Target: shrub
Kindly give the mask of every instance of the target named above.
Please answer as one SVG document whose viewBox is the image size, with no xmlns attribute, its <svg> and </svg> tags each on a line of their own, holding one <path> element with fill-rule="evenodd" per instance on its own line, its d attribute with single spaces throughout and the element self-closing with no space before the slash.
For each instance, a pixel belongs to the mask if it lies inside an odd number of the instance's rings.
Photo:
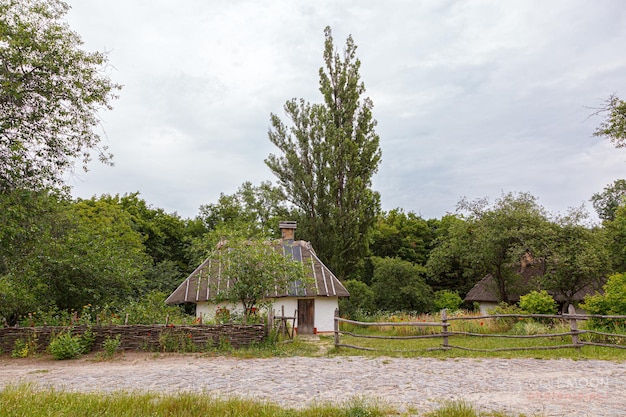
<svg viewBox="0 0 626 417">
<path fill-rule="evenodd" d="M 17 339 L 15 342 L 14 347 L 10 355 L 15 358 L 23 358 L 34 355 L 36 352 L 38 347 L 36 334 L 32 334 L 25 339 L 23 338 Z"/>
<path fill-rule="evenodd" d="M 196 351 L 196 347 L 193 342 L 191 333 L 177 333 L 168 329 L 162 332 L 159 337 L 159 347 L 162 352 L 192 352 Z"/>
<path fill-rule="evenodd" d="M 96 334 L 89 325 L 80 337 L 79 341 L 81 348 L 81 353 L 86 354 L 84 353 L 89 353 L 92 349 L 96 338 Z"/>
<path fill-rule="evenodd" d="M 374 311 L 374 303 L 375 295 L 373 290 L 364 282 L 357 280 L 348 280 L 343 283 L 350 294 L 350 298 L 343 298 L 339 300 L 339 308 L 342 315 L 349 317 L 354 318 L 357 312 L 370 312 Z"/>
<path fill-rule="evenodd" d="M 119 334 L 114 338 L 107 336 L 102 343 L 102 352 L 100 352 L 100 356 L 106 358 L 110 358 L 114 357 L 121 345 L 121 338 Z"/>
<path fill-rule="evenodd" d="M 538 291 L 533 291 L 525 295 L 520 297 L 519 305 L 521 309 L 531 314 L 556 314 L 558 307 L 556 302 L 553 297 L 544 290 Z"/>
<path fill-rule="evenodd" d="M 434 308 L 438 311 L 443 309 L 447 309 L 451 311 L 455 311 L 458 310 L 463 302 L 463 300 L 458 293 L 450 290 L 439 290 L 434 293 Z"/>
<path fill-rule="evenodd" d="M 48 347 L 48 351 L 53 357 L 53 358 L 58 360 L 73 359 L 79 357 L 83 350 L 81 343 L 81 337 L 77 335 L 73 335 L 69 332 L 65 332 L 53 338 Z"/>
<path fill-rule="evenodd" d="M 607 283 L 603 286 L 604 294 L 597 294 L 585 297 L 585 300 L 581 307 L 591 314 L 606 315 L 626 315 L 626 273 L 619 273 L 613 275 L 608 278 Z M 599 319 L 595 318 L 590 321 L 592 327 L 621 331 L 621 323 L 606 319 Z"/>
</svg>

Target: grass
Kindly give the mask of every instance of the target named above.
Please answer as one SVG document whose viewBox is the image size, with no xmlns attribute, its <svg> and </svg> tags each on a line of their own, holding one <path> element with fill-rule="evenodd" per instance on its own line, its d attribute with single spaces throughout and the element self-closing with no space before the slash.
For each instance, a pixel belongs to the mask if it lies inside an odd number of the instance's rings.
<svg viewBox="0 0 626 417">
<path fill-rule="evenodd" d="M 49 389 L 37 390 L 30 385 L 9 386 L 0 391 L 0 417 L 26 416 L 30 417 L 83 416 L 147 417 L 162 416 L 182 417 L 211 416 L 238 417 L 252 416 L 259 417 L 365 417 L 400 416 L 404 415 L 386 406 L 369 402 L 358 398 L 340 405 L 320 404 L 301 409 L 285 408 L 273 403 L 238 398 L 220 399 L 209 394 L 191 393 L 181 393 L 174 395 L 164 395 L 145 393 L 128 393 L 120 392 L 108 394 L 96 393 L 79 393 L 53 390 Z M 440 409 L 422 414 L 427 417 L 514 417 L 515 415 L 496 412 L 478 412 L 470 405 L 460 402 L 445 403 Z"/>
</svg>

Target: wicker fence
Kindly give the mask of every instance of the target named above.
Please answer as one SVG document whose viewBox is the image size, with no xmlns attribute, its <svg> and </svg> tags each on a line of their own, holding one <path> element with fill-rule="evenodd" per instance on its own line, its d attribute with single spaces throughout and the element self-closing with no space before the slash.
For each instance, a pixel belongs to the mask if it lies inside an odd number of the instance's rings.
<svg viewBox="0 0 626 417">
<path fill-rule="evenodd" d="M 176 350 L 176 346 L 199 351 L 227 343 L 231 346 L 236 348 L 246 346 L 263 341 L 267 334 L 266 328 L 264 324 L 245 325 L 241 324 L 225 324 L 221 325 L 116 325 L 91 326 L 91 330 L 95 333 L 94 351 L 100 349 L 104 340 L 120 336 L 120 348 L 126 350 L 138 350 L 153 351 Z M 18 340 L 26 340 L 35 341 L 38 351 L 44 351 L 53 336 L 66 332 L 74 334 L 82 334 L 88 327 L 80 324 L 79 326 L 9 327 L 0 328 L 0 352 L 11 352 Z"/>
<path fill-rule="evenodd" d="M 580 335 L 587 334 L 622 340 L 626 340 L 626 334 L 609 333 L 592 330 L 580 330 L 577 323 L 582 320 L 599 319 L 626 320 L 626 315 L 598 315 L 576 314 L 574 308 L 570 305 L 567 314 L 557 315 L 527 314 L 507 314 L 472 316 L 463 316 L 447 317 L 446 310 L 441 310 L 441 322 L 362 322 L 350 320 L 339 317 L 338 309 L 335 313 L 334 340 L 335 347 L 344 347 L 365 350 L 380 350 L 378 349 L 341 343 L 340 336 L 347 335 L 357 338 L 369 338 L 394 340 L 438 338 L 442 340 L 441 346 L 424 349 L 427 350 L 441 350 L 456 349 L 488 352 L 522 350 L 537 350 L 571 348 L 580 348 L 586 345 L 590 345 L 626 349 L 626 345 L 619 344 L 603 343 L 581 340 Z M 527 318 L 545 320 L 561 320 L 569 323 L 569 331 L 558 333 L 548 333 L 524 335 L 461 332 L 449 330 L 452 321 L 463 320 L 501 319 L 503 318 L 513 318 L 522 319 Z M 561 345 L 522 347 L 509 347 L 490 349 L 481 349 L 456 346 L 449 341 L 456 337 L 502 338 L 517 339 L 524 339 L 562 337 L 571 337 L 571 343 Z M 411 326 L 416 328 L 425 327 L 437 327 L 441 329 L 439 333 L 420 335 L 397 336 L 379 335 L 366 335 L 340 330 L 340 323 L 346 323 L 366 327 L 386 327 Z"/>
</svg>

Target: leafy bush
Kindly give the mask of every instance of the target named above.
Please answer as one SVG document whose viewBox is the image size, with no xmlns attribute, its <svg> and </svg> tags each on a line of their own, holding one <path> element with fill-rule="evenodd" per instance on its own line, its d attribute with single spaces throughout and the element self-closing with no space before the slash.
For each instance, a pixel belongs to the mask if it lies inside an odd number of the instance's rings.
<svg viewBox="0 0 626 417">
<path fill-rule="evenodd" d="M 357 312 L 370 312 L 374 311 L 374 303 L 375 295 L 373 290 L 364 282 L 357 280 L 348 280 L 343 283 L 350 294 L 350 298 L 343 298 L 339 300 L 339 308 L 342 316 L 347 317 L 354 318 Z"/>
<path fill-rule="evenodd" d="M 100 356 L 106 358 L 110 358 L 114 357 L 121 345 L 121 338 L 119 334 L 114 338 L 107 336 L 102 343 L 102 352 L 100 352 Z"/>
<path fill-rule="evenodd" d="M 525 295 L 520 297 L 519 305 L 521 309 L 531 314 L 556 314 L 558 307 L 556 302 L 553 297 L 544 290 L 538 291 L 533 291 Z"/>
<path fill-rule="evenodd" d="M 162 352 L 192 352 L 196 351 L 196 347 L 193 342 L 191 333 L 187 333 L 183 334 L 174 332 L 169 330 L 164 330 L 159 337 L 159 347 Z"/>
<path fill-rule="evenodd" d="M 73 335 L 69 332 L 65 332 L 53 338 L 48 347 L 48 351 L 53 357 L 53 358 L 58 360 L 73 359 L 79 357 L 83 351 L 83 347 L 81 344 L 81 336 Z"/>
<path fill-rule="evenodd" d="M 34 355 L 37 351 L 38 346 L 37 342 L 37 338 L 36 334 L 31 334 L 27 339 L 21 338 L 16 340 L 12 351 L 11 356 L 15 358 L 23 358 Z"/>
<path fill-rule="evenodd" d="M 597 294 L 585 297 L 585 300 L 581 307 L 591 314 L 606 315 L 626 315 L 626 273 L 618 273 L 609 277 L 607 283 L 603 286 L 604 294 Z M 622 331 L 626 327 L 626 323 L 615 322 L 608 319 L 594 319 L 590 320 L 592 327 L 605 329 L 611 331 Z"/>
<path fill-rule="evenodd" d="M 81 348 L 81 353 L 86 354 L 84 353 L 89 353 L 92 349 L 96 338 L 96 334 L 90 326 L 88 326 L 80 337 L 79 341 Z"/>
<path fill-rule="evenodd" d="M 463 300 L 457 292 L 449 290 L 439 290 L 434 293 L 434 307 L 436 311 L 447 309 L 451 311 L 455 311 L 458 310 L 463 302 Z"/>
<path fill-rule="evenodd" d="M 607 283 L 603 286 L 604 294 L 598 294 L 585 297 L 585 302 L 580 306 L 591 314 L 610 315 L 626 315 L 626 273 L 618 273 L 609 277 Z"/>
</svg>

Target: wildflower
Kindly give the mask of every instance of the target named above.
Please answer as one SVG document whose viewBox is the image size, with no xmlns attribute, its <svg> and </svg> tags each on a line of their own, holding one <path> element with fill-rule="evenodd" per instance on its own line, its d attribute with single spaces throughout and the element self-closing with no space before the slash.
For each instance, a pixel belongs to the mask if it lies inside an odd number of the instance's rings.
<svg viewBox="0 0 626 417">
<path fill-rule="evenodd" d="M 480 324 L 480 326 L 483 326 L 484 322 L 481 321 Z"/>
</svg>

